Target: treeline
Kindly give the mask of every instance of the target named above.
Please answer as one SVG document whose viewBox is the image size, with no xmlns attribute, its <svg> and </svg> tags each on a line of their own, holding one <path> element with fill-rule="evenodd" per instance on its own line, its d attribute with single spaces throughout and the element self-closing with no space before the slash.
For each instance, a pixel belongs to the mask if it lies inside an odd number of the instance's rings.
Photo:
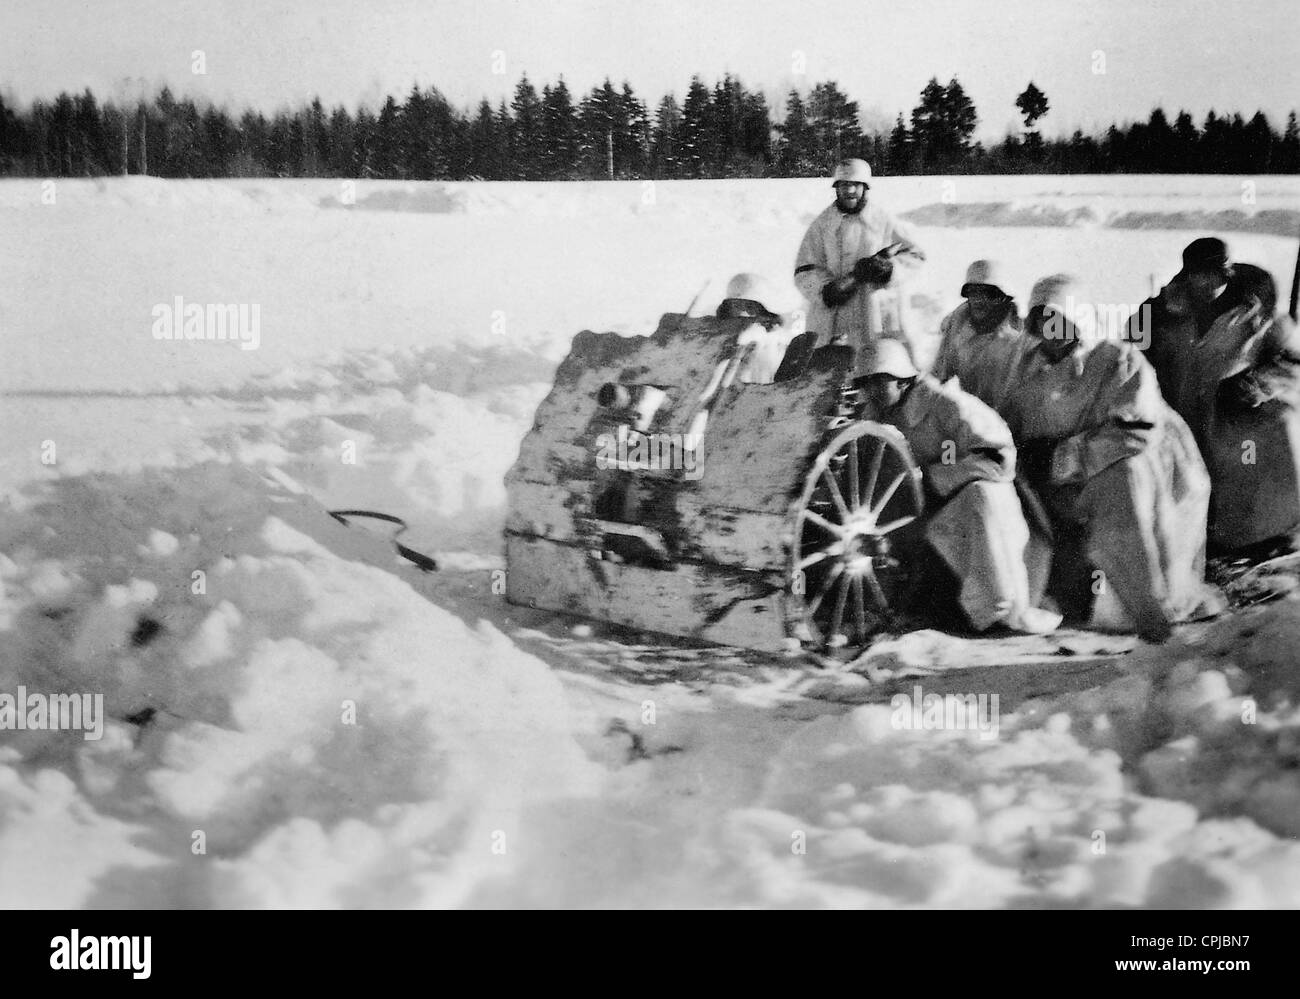
<svg viewBox="0 0 1300 999">
<path fill-rule="evenodd" d="M 729 73 L 711 87 L 695 76 L 682 102 L 669 93 L 650 108 L 626 82 L 616 88 L 609 80 L 576 99 L 562 78 L 538 90 L 525 75 L 509 100 L 461 112 L 435 88 L 413 87 L 402 101 L 390 96 L 379 110 L 323 107 L 320 101 L 269 116 L 249 110 L 239 114 L 174 96 L 166 87 L 151 99 L 127 105 L 99 101 L 90 90 L 17 109 L 0 100 L 0 174 L 35 176 L 146 174 L 163 177 L 346 177 L 412 179 L 549 180 L 823 176 L 843 156 L 864 156 L 882 174 L 961 173 L 1300 173 L 1300 135 L 1294 110 L 1279 134 L 1261 111 L 1249 118 L 1210 112 L 1199 126 L 1185 111 L 1170 122 L 1159 108 L 1144 122 L 1112 126 L 1098 137 L 1076 131 L 1070 139 L 1044 140 L 1033 127 L 1049 110 L 1048 97 L 1031 82 L 1015 102 L 1025 120 L 1025 131 L 987 148 L 973 139 L 978 112 L 958 81 L 927 83 L 909 117 L 900 114 L 889 131 L 863 131 L 857 106 L 832 80 L 787 93 L 779 122 L 763 96 Z"/>
</svg>

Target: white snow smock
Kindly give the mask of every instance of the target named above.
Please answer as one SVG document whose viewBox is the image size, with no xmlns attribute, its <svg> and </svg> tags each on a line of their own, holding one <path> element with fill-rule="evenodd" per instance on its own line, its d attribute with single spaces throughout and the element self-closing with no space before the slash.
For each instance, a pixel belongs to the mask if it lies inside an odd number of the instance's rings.
<svg viewBox="0 0 1300 999">
<path fill-rule="evenodd" d="M 859 214 L 845 214 L 833 203 L 813 220 L 802 241 L 795 261 L 795 283 L 808 302 L 807 328 L 818 336 L 817 346 L 840 342 L 855 348 L 855 373 L 864 374 L 870 364 L 873 344 L 881 337 L 898 339 L 910 345 L 911 332 L 906 327 L 901 291 L 908 275 L 926 258 L 908 227 L 870 201 Z M 830 281 L 851 275 L 857 262 L 895 244 L 901 244 L 893 258 L 894 268 L 890 281 L 884 285 L 861 283 L 851 297 L 836 308 L 825 306 L 821 290 Z"/>
<path fill-rule="evenodd" d="M 973 628 L 982 631 L 1001 621 L 1017 622 L 1031 603 L 1025 555 L 1029 532 L 1013 482 L 1015 473 L 1015 450 L 1009 428 L 992 409 L 952 382 L 942 385 L 929 375 L 920 375 L 901 403 L 883 416 L 883 421 L 894 426 L 904 435 L 925 480 L 927 496 L 926 538 L 959 580 L 959 603 Z"/>
</svg>

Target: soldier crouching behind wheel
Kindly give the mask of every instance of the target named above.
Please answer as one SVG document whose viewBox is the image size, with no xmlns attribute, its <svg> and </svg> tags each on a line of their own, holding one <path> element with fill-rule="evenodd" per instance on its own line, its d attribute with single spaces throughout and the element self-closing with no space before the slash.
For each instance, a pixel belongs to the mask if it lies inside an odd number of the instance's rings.
<svg viewBox="0 0 1300 999">
<path fill-rule="evenodd" d="M 958 602 L 974 630 L 983 631 L 997 625 L 1019 632 L 1048 633 L 1059 625 L 1061 616 L 1031 606 L 1028 576 L 1024 559 L 1029 533 L 1014 486 L 1015 451 L 1008 427 L 992 409 L 955 385 L 942 385 L 931 376 L 918 373 L 902 343 L 886 339 L 877 344 L 869 366 L 857 382 L 866 389 L 868 412 L 901 431 L 922 473 L 927 499 L 926 539 L 959 581 Z"/>
<path fill-rule="evenodd" d="M 1074 279 L 1064 274 L 1041 279 L 1030 294 L 1026 333 L 1031 339 L 1020 357 L 1001 410 L 1016 440 L 1022 474 L 1043 505 L 1053 535 L 1053 573 L 1080 561 L 1092 572 L 1092 626 L 1136 631 L 1147 640 L 1164 641 L 1173 623 L 1222 609 L 1222 598 L 1203 583 L 1210 480 L 1187 423 L 1162 399 L 1152 367 L 1134 346 L 1099 337 L 1095 312 Z M 1075 585 L 1064 605 L 1069 611 L 1089 588 Z M 1070 541 L 1078 545 L 1078 557 L 1067 554 Z"/>
</svg>

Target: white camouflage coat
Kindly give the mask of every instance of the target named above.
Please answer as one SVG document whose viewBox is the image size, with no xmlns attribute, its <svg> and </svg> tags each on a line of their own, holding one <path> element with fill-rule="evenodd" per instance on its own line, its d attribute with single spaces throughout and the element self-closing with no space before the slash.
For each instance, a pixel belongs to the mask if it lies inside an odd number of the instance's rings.
<svg viewBox="0 0 1300 999">
<path fill-rule="evenodd" d="M 1051 466 L 1029 480 L 1056 522 L 1082 529 L 1084 558 L 1104 574 L 1129 617 L 1143 633 L 1161 633 L 1196 610 L 1206 594 L 1203 579 L 1210 480 L 1187 423 L 1162 399 L 1154 370 L 1135 346 L 1101 341 L 1053 362 L 1037 343 L 1024 350 L 1002 414 L 1013 432 L 1022 460 L 1027 449 L 1040 441 L 1051 447 Z"/>
<path fill-rule="evenodd" d="M 978 332 L 971 318 L 969 303 L 964 302 L 942 320 L 940 325 L 941 343 L 932 365 L 931 374 L 942 383 L 955 376 L 963 390 L 972 394 L 997 411 L 1001 411 L 1006 397 L 1013 388 L 1016 369 L 1021 355 L 1028 344 L 1013 302 L 1001 323 L 990 332 Z"/>
<path fill-rule="evenodd" d="M 858 373 L 863 373 L 872 356 L 871 347 L 878 338 L 886 337 L 909 342 L 910 331 L 905 328 L 901 286 L 910 272 L 926 259 L 909 229 L 871 201 L 859 214 L 844 214 L 834 202 L 814 219 L 804 237 L 795 260 L 795 284 L 808 302 L 807 329 L 818 335 L 818 347 L 840 341 L 856 349 Z M 852 274 L 856 262 L 896 243 L 902 244 L 894 258 L 894 272 L 888 285 L 861 284 L 849 300 L 832 310 L 823 303 L 822 290 L 829 281 Z"/>
<path fill-rule="evenodd" d="M 926 538 L 959 580 L 959 602 L 973 628 L 982 631 L 998 622 L 1014 618 L 1030 607 L 1030 587 L 1024 555 L 1030 535 L 1013 482 L 1015 471 L 1015 450 L 1010 432 L 1003 420 L 989 407 L 952 383 L 941 385 L 931 376 L 922 374 L 896 409 L 884 414 L 882 419 L 902 432 L 929 488 L 931 507 L 927 512 Z"/>
</svg>

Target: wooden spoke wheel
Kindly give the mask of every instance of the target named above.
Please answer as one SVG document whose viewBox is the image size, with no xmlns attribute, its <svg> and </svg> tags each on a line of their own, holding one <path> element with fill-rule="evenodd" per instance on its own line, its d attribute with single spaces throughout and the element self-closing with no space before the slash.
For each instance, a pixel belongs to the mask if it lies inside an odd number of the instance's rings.
<svg viewBox="0 0 1300 999">
<path fill-rule="evenodd" d="M 815 458 L 793 515 L 789 587 L 792 612 L 788 617 L 794 637 L 823 646 L 862 646 L 887 623 L 914 575 L 914 552 L 925 502 L 920 472 L 901 433 L 891 426 L 861 420 L 839 430 Z"/>
</svg>

